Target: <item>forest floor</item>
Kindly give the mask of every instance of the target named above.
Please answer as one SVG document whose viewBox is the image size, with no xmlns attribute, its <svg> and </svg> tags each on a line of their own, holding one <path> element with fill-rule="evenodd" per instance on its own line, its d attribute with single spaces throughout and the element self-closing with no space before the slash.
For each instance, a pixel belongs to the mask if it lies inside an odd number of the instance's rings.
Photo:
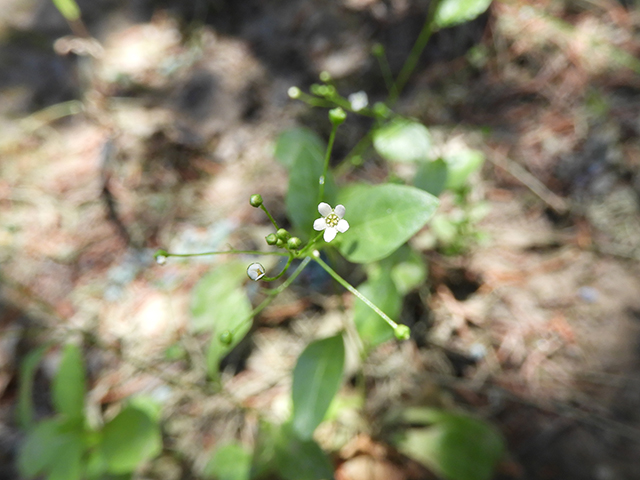
<svg viewBox="0 0 640 480">
<path fill-rule="evenodd" d="M 398 72 L 424 22 L 422 2 L 367 0 L 264 2 L 166 2 L 162 10 L 137 1 L 124 8 L 108 1 L 79 3 L 93 40 L 75 38 L 50 2 L 0 0 L 0 479 L 18 478 L 12 463 L 22 435 L 14 419 L 20 362 L 32 347 L 90 333 L 97 346 L 89 351 L 90 404 L 97 408 L 136 393 L 151 392 L 165 402 L 165 430 L 181 460 L 168 455 L 145 470 L 142 478 L 192 478 L 219 439 L 250 436 L 257 420 L 237 414 L 237 403 L 257 409 L 269 418 L 280 419 L 294 362 L 308 340 L 328 330 L 351 304 L 349 297 L 325 295 L 306 279 L 257 317 L 252 336 L 228 357 L 223 382 L 229 395 L 212 397 L 198 388 L 207 376 L 203 365 L 167 360 L 166 350 L 178 343 L 197 360 L 203 340 L 189 332 L 190 292 L 196 281 L 222 259 L 155 263 L 154 250 L 190 251 L 257 247 L 270 226 L 247 201 L 259 191 L 277 218 L 284 221 L 285 170 L 272 157 L 277 134 L 301 124 L 327 135 L 326 111 L 311 108 L 286 96 L 291 85 L 306 89 L 322 71 L 330 72 L 341 92 L 367 91 L 372 102 L 385 98 L 384 83 L 369 49 L 375 41 L 386 45 L 392 71 Z M 428 228 L 411 241 L 422 252 L 429 269 L 428 281 L 405 300 L 403 322 L 412 325 L 412 341 L 381 345 L 365 367 L 372 382 L 364 414 L 369 426 L 347 425 L 342 445 L 336 432 L 319 431 L 321 443 L 340 447 L 335 454 L 338 478 L 416 478 L 415 467 L 398 461 L 375 434 L 380 411 L 399 403 L 458 407 L 487 419 L 506 436 L 509 455 L 499 466 L 497 479 L 640 479 L 640 66 L 640 10 L 611 1 L 495 1 L 486 15 L 433 37 L 395 109 L 426 124 L 436 137 L 458 140 L 484 152 L 487 162 L 473 183 L 472 198 L 488 202 L 490 212 L 477 226 L 489 239 L 462 255 L 448 256 L 430 245 Z M 39 414 L 50 412 L 46 391 L 59 351 L 49 351 L 37 383 Z M 344 156 L 369 126 L 353 120 L 336 139 L 335 157 Z M 390 167 L 374 157 L 351 175 L 374 183 L 388 176 Z"/>
</svg>

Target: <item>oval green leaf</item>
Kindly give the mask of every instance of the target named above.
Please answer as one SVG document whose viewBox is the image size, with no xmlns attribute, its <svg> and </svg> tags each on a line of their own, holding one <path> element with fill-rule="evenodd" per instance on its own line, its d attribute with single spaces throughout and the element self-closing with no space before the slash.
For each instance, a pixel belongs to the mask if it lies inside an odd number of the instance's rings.
<svg viewBox="0 0 640 480">
<path fill-rule="evenodd" d="M 230 350 L 242 340 L 249 330 L 252 324 L 249 320 L 249 316 L 252 309 L 243 285 L 247 278 L 246 269 L 248 264 L 238 261 L 231 261 L 216 268 L 201 279 L 193 290 L 191 307 L 192 327 L 195 331 L 210 331 L 212 335 L 209 349 L 207 353 L 207 364 L 210 375 L 214 376 L 218 375 L 219 362 Z M 227 330 L 234 332 L 231 343 L 223 344 L 219 339 L 220 334 Z"/>
<path fill-rule="evenodd" d="M 84 415 L 84 404 L 86 385 L 84 366 L 81 352 L 79 347 L 73 344 L 69 344 L 64 347 L 58 371 L 53 381 L 52 390 L 53 403 L 57 411 L 69 418 L 82 419 Z"/>
<path fill-rule="evenodd" d="M 194 333 L 198 333 L 215 329 L 221 331 L 231 328 L 230 324 L 227 324 L 234 315 L 234 310 L 240 310 L 239 314 L 250 312 L 249 299 L 241 300 L 234 298 L 232 303 L 229 299 L 231 295 L 242 287 L 247 278 L 247 266 L 249 262 L 234 260 L 218 266 L 201 278 L 192 290 L 191 305 L 191 327 Z"/>
<path fill-rule="evenodd" d="M 216 448 L 215 452 L 203 471 L 206 478 L 214 478 L 218 480 L 249 480 L 252 461 L 252 453 L 242 445 L 235 442 L 222 445 Z"/>
<path fill-rule="evenodd" d="M 434 21 L 437 27 L 441 28 L 450 27 L 474 19 L 487 10 L 492 0 L 442 0 L 435 15 Z"/>
<path fill-rule="evenodd" d="M 489 423 L 464 415 L 429 409 L 417 409 L 404 417 L 412 423 L 432 423 L 432 427 L 426 428 L 408 429 L 399 442 L 398 447 L 405 454 L 421 462 L 449 480 L 490 480 L 493 476 L 495 466 L 504 453 L 504 439 Z"/>
<path fill-rule="evenodd" d="M 431 137 L 427 128 L 420 123 L 401 118 L 396 118 L 375 131 L 373 135 L 373 143 L 376 150 L 382 157 L 389 161 L 398 162 L 405 162 L 424 161 L 428 159 L 431 149 Z"/>
<path fill-rule="evenodd" d="M 306 238 L 311 230 L 314 220 L 320 217 L 318 210 L 320 187 L 320 178 L 323 174 L 324 162 L 322 157 L 318 158 L 310 155 L 301 155 L 296 160 L 290 172 L 288 189 L 285 201 L 287 214 L 296 231 L 300 237 Z M 335 181 L 329 171 L 324 181 L 324 201 L 333 205 L 336 193 Z"/>
<path fill-rule="evenodd" d="M 310 439 L 314 431 L 323 419 L 327 410 L 339 388 L 342 381 L 345 351 L 342 334 L 316 341 L 307 346 L 298 359 L 293 375 L 292 394 L 293 406 L 292 427 L 302 440 Z"/>
<path fill-rule="evenodd" d="M 22 476 L 32 478 L 40 474 L 48 473 L 50 478 L 60 479 L 62 475 L 66 475 L 69 480 L 80 478 L 80 457 L 84 450 L 82 439 L 82 431 L 77 429 L 77 423 L 64 420 L 60 417 L 55 418 L 43 421 L 36 426 L 28 435 L 19 453 L 17 465 Z"/>
<path fill-rule="evenodd" d="M 340 251 L 349 261 L 357 263 L 368 263 L 384 258 L 396 250 L 423 227 L 434 214 L 439 204 L 438 198 L 417 188 L 400 185 L 386 184 L 360 190 L 345 200 L 346 213 L 345 218 L 350 224 L 349 230 L 341 235 Z"/>
<path fill-rule="evenodd" d="M 400 312 L 402 304 L 402 300 L 390 275 L 389 270 L 383 270 L 377 278 L 370 279 L 358 286 L 358 290 L 368 299 L 374 299 L 377 306 L 392 319 L 396 319 Z M 358 299 L 354 306 L 354 322 L 359 335 L 363 342 L 367 347 L 372 348 L 394 337 L 394 330 L 375 312 L 363 302 Z"/>
<path fill-rule="evenodd" d="M 292 170 L 298 158 L 307 156 L 311 158 L 311 161 L 322 162 L 326 151 L 326 146 L 324 142 L 314 131 L 303 127 L 299 127 L 285 131 L 280 134 L 276 143 L 274 155 L 277 160 L 288 170 Z"/>
<path fill-rule="evenodd" d="M 414 178 L 414 185 L 419 188 L 437 197 L 445 188 L 447 182 L 448 172 L 448 167 L 444 160 L 440 158 L 434 161 L 422 163 L 418 169 Z"/>
<path fill-rule="evenodd" d="M 304 439 L 299 437 L 295 429 L 290 424 L 284 424 L 280 428 L 275 441 L 274 461 L 277 473 L 285 480 L 321 480 L 333 478 L 333 469 L 330 460 L 320 446 L 312 439 Z"/>
<path fill-rule="evenodd" d="M 419 286 L 424 282 L 427 276 L 427 268 L 424 259 L 415 251 L 407 246 L 403 246 L 391 255 L 382 261 L 381 265 L 384 270 L 389 270 L 392 279 L 400 295 L 403 296 Z"/>
<path fill-rule="evenodd" d="M 151 418 L 148 414 L 132 406 L 127 406 L 114 418 L 106 424 L 102 432 L 102 439 L 100 445 L 100 449 L 107 466 L 107 471 L 116 474 L 122 474 L 135 470 L 140 463 L 156 456 L 160 453 L 162 445 L 161 435 L 158 423 Z"/>
<path fill-rule="evenodd" d="M 17 414 L 19 422 L 22 428 L 27 429 L 33 426 L 34 417 L 33 396 L 33 388 L 34 378 L 40 362 L 48 347 L 44 346 L 28 353 L 20 365 L 19 388 L 18 397 Z"/>
<path fill-rule="evenodd" d="M 80 432 L 74 432 L 70 434 L 67 434 L 65 439 L 58 438 L 59 446 L 59 454 L 54 458 L 49 475 L 47 476 L 47 480 L 81 480 L 83 472 L 82 458 L 85 450 L 85 446 Z"/>
<path fill-rule="evenodd" d="M 468 149 L 458 152 L 458 153 L 446 156 L 444 160 L 447 165 L 447 175 L 446 188 L 450 190 L 457 190 L 463 187 L 471 174 L 479 169 L 484 164 L 484 154 L 480 151 Z"/>
</svg>

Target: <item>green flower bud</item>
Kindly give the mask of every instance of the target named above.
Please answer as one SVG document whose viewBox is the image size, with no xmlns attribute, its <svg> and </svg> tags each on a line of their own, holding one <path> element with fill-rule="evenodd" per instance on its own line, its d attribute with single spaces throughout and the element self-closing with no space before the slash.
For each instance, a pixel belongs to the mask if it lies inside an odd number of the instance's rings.
<svg viewBox="0 0 640 480">
<path fill-rule="evenodd" d="M 275 234 L 271 233 L 265 237 L 266 243 L 269 245 L 274 245 L 276 244 L 278 239 Z"/>
<path fill-rule="evenodd" d="M 379 57 L 383 55 L 384 55 L 385 51 L 384 47 L 381 43 L 376 43 L 372 45 L 371 52 L 374 56 Z"/>
<path fill-rule="evenodd" d="M 319 77 L 321 81 L 326 83 L 331 81 L 332 78 L 329 72 L 325 71 L 322 71 L 319 76 Z"/>
<path fill-rule="evenodd" d="M 280 239 L 284 241 L 286 241 L 290 236 L 289 232 L 285 229 L 284 228 L 280 228 L 276 233 L 276 236 Z"/>
<path fill-rule="evenodd" d="M 345 121 L 347 116 L 345 111 L 342 108 L 338 107 L 337 108 L 331 109 L 329 112 L 329 118 L 333 125 L 337 126 L 341 124 Z"/>
<path fill-rule="evenodd" d="M 312 84 L 310 87 L 310 92 L 315 95 L 319 96 L 323 96 L 324 95 L 320 92 L 324 92 L 324 90 L 323 85 L 316 84 Z"/>
<path fill-rule="evenodd" d="M 281 248 L 284 247 L 285 243 L 282 239 L 278 238 L 277 237 L 276 246 Z"/>
<path fill-rule="evenodd" d="M 293 237 L 289 239 L 287 243 L 287 247 L 290 249 L 296 249 L 300 247 L 302 242 L 301 241 L 298 237 Z"/>
<path fill-rule="evenodd" d="M 261 206 L 263 204 L 263 200 L 260 194 L 255 194 L 250 197 L 250 203 L 253 207 L 257 208 Z"/>
<path fill-rule="evenodd" d="M 229 330 L 224 330 L 219 336 L 219 342 L 225 345 L 229 345 L 232 343 L 233 339 L 233 335 L 231 331 Z"/>
<path fill-rule="evenodd" d="M 400 340 L 406 340 L 410 338 L 410 329 L 407 325 L 399 324 L 394 330 L 394 334 L 397 339 Z"/>
<path fill-rule="evenodd" d="M 390 111 L 388 107 L 382 102 L 378 102 L 374 105 L 373 110 L 374 112 L 377 117 L 385 118 L 389 117 L 391 112 Z"/>
</svg>

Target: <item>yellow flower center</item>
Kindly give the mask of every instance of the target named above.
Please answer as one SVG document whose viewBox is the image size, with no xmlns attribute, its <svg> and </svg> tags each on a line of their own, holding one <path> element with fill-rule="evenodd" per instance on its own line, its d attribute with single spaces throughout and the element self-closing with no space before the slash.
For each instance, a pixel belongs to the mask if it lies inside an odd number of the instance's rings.
<svg viewBox="0 0 640 480">
<path fill-rule="evenodd" d="M 330 227 L 336 227 L 340 219 L 336 214 L 332 212 L 332 213 L 325 217 L 326 224 Z"/>
</svg>

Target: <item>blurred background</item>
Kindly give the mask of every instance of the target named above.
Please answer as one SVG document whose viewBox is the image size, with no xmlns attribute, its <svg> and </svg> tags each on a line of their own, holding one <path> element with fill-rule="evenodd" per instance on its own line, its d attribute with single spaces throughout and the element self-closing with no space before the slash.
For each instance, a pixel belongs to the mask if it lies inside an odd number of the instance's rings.
<svg viewBox="0 0 640 480">
<path fill-rule="evenodd" d="M 68 22 L 48 0 L 0 0 L 0 480 L 21 478 L 14 463 L 25 433 L 16 419 L 21 364 L 33 349 L 47 345 L 33 381 L 35 417 L 51 415 L 50 384 L 66 340 L 81 339 L 88 378 L 87 410 L 99 413 L 129 396 L 144 393 L 162 404 L 162 454 L 138 468 L 133 478 L 199 479 L 215 445 L 232 437 L 251 444 L 259 417 L 278 420 L 289 395 L 290 372 L 303 347 L 353 304 L 313 270 L 257 318 L 251 334 L 223 362 L 224 393 L 210 394 L 200 347 L 207 342 L 189 328 L 191 292 L 198 279 L 224 259 L 216 257 L 157 265 L 152 255 L 158 247 L 177 252 L 261 247 L 271 224 L 247 203 L 251 194 L 260 192 L 277 220 L 285 224 L 286 171 L 273 158 L 274 143 L 281 131 L 297 126 L 311 127 L 326 139 L 331 128 L 324 109 L 312 109 L 286 95 L 291 85 L 306 90 L 326 70 L 343 96 L 364 90 L 372 103 L 388 97 L 383 76 L 371 48 L 383 44 L 392 73 L 397 76 L 424 23 L 430 3 L 425 0 L 191 0 L 78 0 L 82 20 Z M 369 393 L 361 409 L 318 432 L 318 442 L 331 454 L 337 478 L 435 478 L 427 469 L 396 453 L 384 436 L 380 415 L 391 406 L 406 404 L 461 408 L 487 420 L 504 435 L 508 452 L 494 474 L 499 479 L 640 479 L 640 4 L 631 0 L 495 1 L 479 18 L 433 34 L 394 110 L 422 121 L 442 148 L 459 141 L 485 154 L 483 170 L 473 177 L 471 198 L 488 208 L 475 227 L 483 239 L 460 245 L 429 227 L 411 242 L 423 255 L 427 278 L 403 300 L 402 321 L 412 327 L 412 341 L 384 343 L 364 365 Z M 377 183 L 401 174 L 372 153 L 348 178 Z M 343 158 L 371 126 L 366 119 L 352 118 L 339 133 L 333 156 Z M 441 213 L 456 211 L 452 201 L 443 196 Z M 356 269 L 349 278 L 357 284 L 365 275 Z"/>
</svg>

